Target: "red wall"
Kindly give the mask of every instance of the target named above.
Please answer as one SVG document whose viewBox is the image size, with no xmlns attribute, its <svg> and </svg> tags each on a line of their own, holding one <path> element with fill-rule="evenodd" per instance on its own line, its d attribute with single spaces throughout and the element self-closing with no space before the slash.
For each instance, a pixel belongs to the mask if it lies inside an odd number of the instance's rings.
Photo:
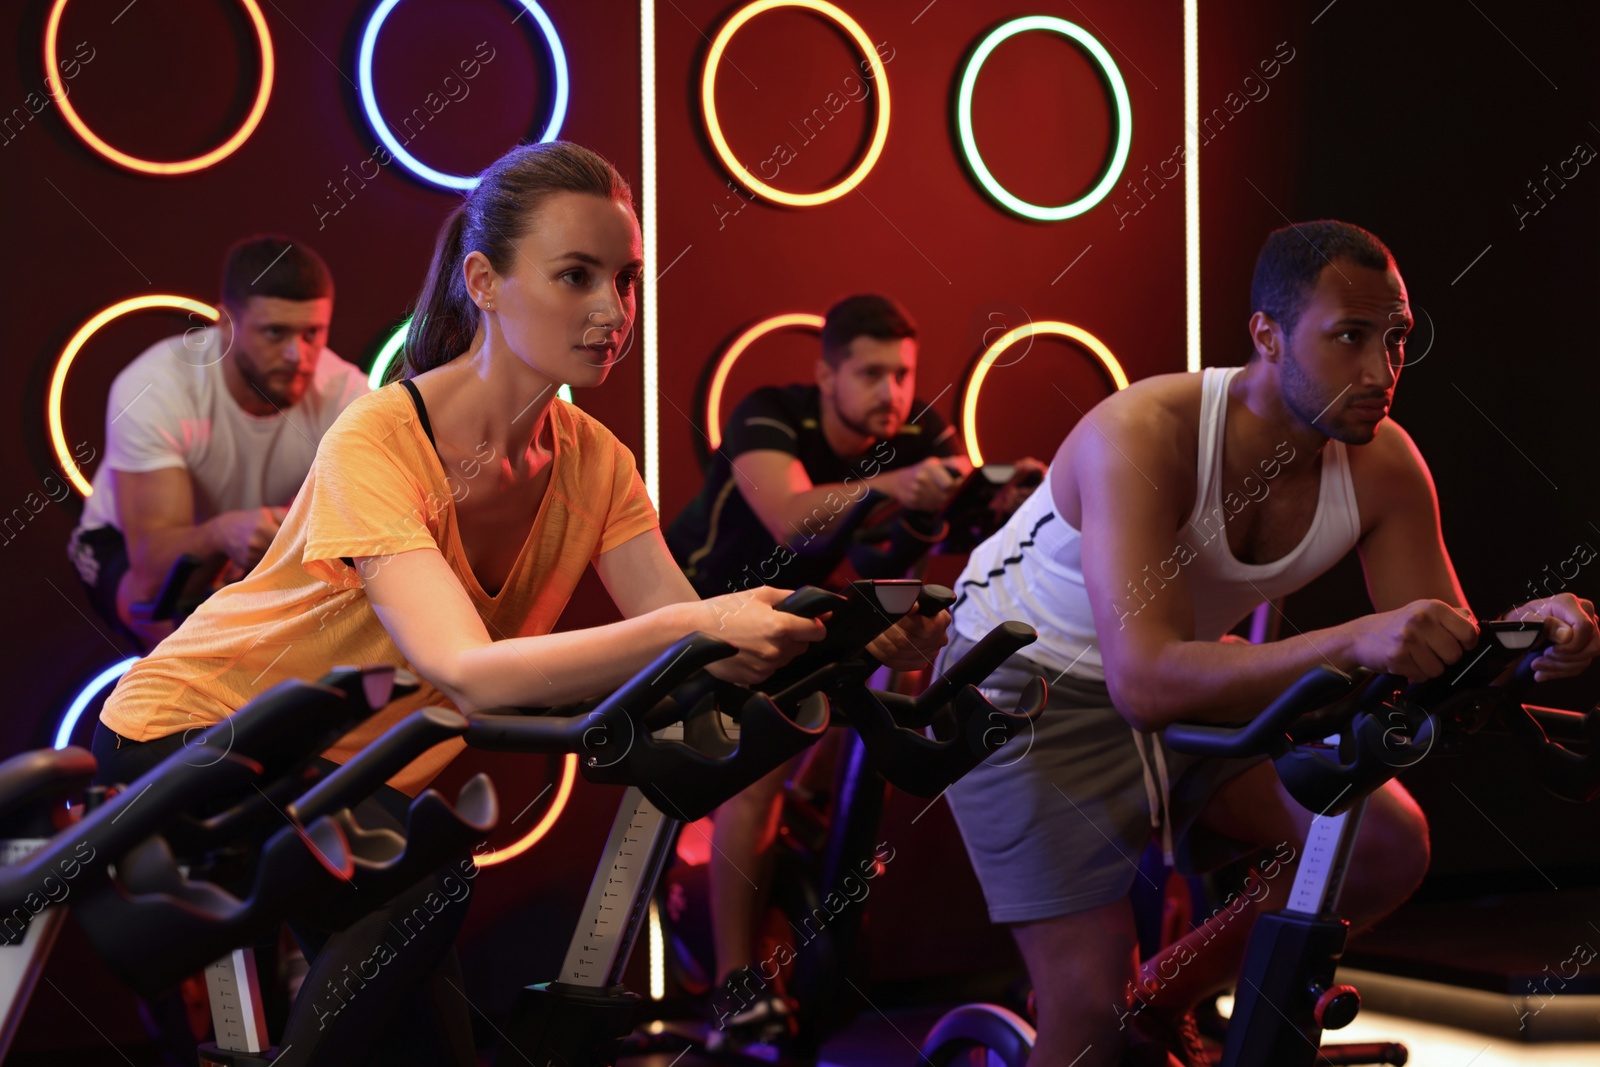
<svg viewBox="0 0 1600 1067">
<path fill-rule="evenodd" d="M 1080 218 L 1048 225 L 1013 216 L 991 201 L 968 175 L 954 135 L 954 91 L 968 52 L 997 21 L 993 6 L 975 2 L 880 2 L 851 8 L 885 62 L 892 122 L 883 155 L 857 189 L 818 207 L 777 206 L 734 187 L 705 136 L 698 91 L 709 41 L 732 7 L 701 0 L 662 15 L 659 28 L 661 198 L 660 259 L 677 262 L 661 283 L 663 507 L 674 514 L 696 491 L 694 440 L 704 429 L 698 382 L 701 366 L 745 326 L 785 311 L 823 312 L 837 298 L 860 290 L 884 292 L 904 302 L 921 328 L 918 394 L 952 418 L 969 365 L 987 342 L 1030 320 L 1065 319 L 1109 344 L 1133 378 L 1183 368 L 1183 198 L 1180 178 L 1122 229 L 1109 199 Z M 767 175 L 786 159 L 772 184 L 791 192 L 813 192 L 833 184 L 856 167 L 883 96 L 862 74 L 858 49 L 842 32 L 815 14 L 791 9 L 761 14 L 735 35 L 717 75 L 717 105 L 728 140 L 746 167 Z M 1097 179 L 1111 139 L 1111 103 L 1087 54 L 1059 36 L 1036 33 L 1011 39 L 990 56 L 975 93 L 974 126 L 990 168 L 1015 194 L 1044 204 L 1075 200 Z M 1079 415 L 1109 391 L 1090 359 L 1063 342 L 1045 339 L 1010 352 L 986 385 L 979 411 L 980 438 L 989 458 L 1050 454 Z M 1131 5 L 1101 5 L 1091 13 L 1101 32 L 1126 51 L 1117 57 L 1132 99 L 1132 163 L 1155 162 L 1182 140 L 1182 26 L 1179 17 L 1151 19 Z M 730 378 L 723 413 L 759 384 L 810 379 L 817 349 L 813 334 L 774 335 L 751 349 Z M 1082 21 L 1068 3 L 1035 7 Z M 1038 398 L 1018 413 L 1018 396 Z"/>
</svg>

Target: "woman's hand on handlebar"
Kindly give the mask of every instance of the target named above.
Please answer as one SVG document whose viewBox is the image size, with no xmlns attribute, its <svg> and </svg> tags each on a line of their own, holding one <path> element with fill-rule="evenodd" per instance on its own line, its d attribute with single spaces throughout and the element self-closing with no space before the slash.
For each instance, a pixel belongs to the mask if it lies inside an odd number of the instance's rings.
<svg viewBox="0 0 1600 1067">
<path fill-rule="evenodd" d="M 941 611 L 938 615 L 930 617 L 915 613 L 904 616 L 895 625 L 868 644 L 866 651 L 881 663 L 893 670 L 910 672 L 931 668 L 938 650 L 946 644 L 951 617 L 949 611 Z"/>
<path fill-rule="evenodd" d="M 1468 614 L 1442 601 L 1425 599 L 1414 601 L 1394 610 L 1362 617 L 1345 624 L 1351 666 L 1368 668 L 1376 672 L 1403 675 L 1412 682 L 1433 678 L 1443 673 L 1447 666 L 1458 661 L 1478 640 L 1476 621 Z"/>
<path fill-rule="evenodd" d="M 804 651 L 809 643 L 821 639 L 825 634 L 824 621 L 774 610 L 792 591 L 766 586 L 759 587 L 707 599 L 701 603 L 710 613 L 709 620 L 700 627 L 702 631 L 740 649 L 737 655 L 715 662 L 705 669 L 715 677 L 737 685 L 751 685 L 761 681 Z"/>
<path fill-rule="evenodd" d="M 1535 681 L 1539 682 L 1575 676 L 1583 672 L 1600 653 L 1600 626 L 1597 622 L 1593 602 L 1563 592 L 1557 596 L 1533 600 L 1507 613 L 1506 618 L 1519 621 L 1544 618 L 1545 634 L 1553 643 L 1534 663 Z"/>
</svg>

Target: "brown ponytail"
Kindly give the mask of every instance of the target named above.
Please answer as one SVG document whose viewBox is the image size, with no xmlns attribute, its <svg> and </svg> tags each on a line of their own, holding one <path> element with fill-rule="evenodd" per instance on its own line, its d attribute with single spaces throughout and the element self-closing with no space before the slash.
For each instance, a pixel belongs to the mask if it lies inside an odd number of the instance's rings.
<svg viewBox="0 0 1600 1067">
<path fill-rule="evenodd" d="M 453 360 L 467 350 L 478 330 L 480 311 L 468 297 L 462 272 L 463 259 L 474 250 L 482 253 L 498 273 L 509 274 L 515 257 L 513 244 L 530 230 L 537 210 L 550 195 L 561 192 L 587 193 L 633 205 L 630 187 L 613 166 L 596 152 L 571 143 L 558 141 L 517 147 L 484 170 L 477 187 L 451 212 L 440 231 L 428 273 L 417 301 L 403 347 L 403 360 L 393 361 L 385 377 L 386 383 L 413 376 Z"/>
</svg>

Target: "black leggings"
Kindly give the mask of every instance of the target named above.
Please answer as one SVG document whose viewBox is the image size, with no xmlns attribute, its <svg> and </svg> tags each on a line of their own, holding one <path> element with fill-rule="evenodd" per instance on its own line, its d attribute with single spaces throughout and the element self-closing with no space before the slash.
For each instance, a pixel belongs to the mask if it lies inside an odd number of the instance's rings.
<svg viewBox="0 0 1600 1067">
<path fill-rule="evenodd" d="M 470 861 L 465 856 L 419 881 L 345 930 L 333 932 L 292 921 L 289 925 L 310 965 L 280 1042 L 280 1067 L 355 1067 L 366 1064 L 400 1067 L 475 1067 L 476 1061 L 465 984 L 453 946 L 466 914 L 472 883 Z M 104 784 L 132 782 L 183 746 L 183 734 L 141 743 L 122 738 L 98 723 L 91 749 L 98 763 L 97 782 Z M 362 827 L 403 832 L 411 798 L 385 785 L 353 809 Z"/>
</svg>

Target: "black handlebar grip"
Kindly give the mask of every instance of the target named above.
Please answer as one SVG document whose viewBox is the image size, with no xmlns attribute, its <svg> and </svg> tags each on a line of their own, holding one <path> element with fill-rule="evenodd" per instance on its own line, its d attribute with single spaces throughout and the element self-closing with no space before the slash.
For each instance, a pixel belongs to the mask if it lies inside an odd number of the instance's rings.
<svg viewBox="0 0 1600 1067">
<path fill-rule="evenodd" d="M 949 608 L 955 603 L 957 596 L 951 589 L 945 586 L 933 584 L 923 584 L 917 600 L 916 611 L 923 616 L 932 617 Z"/>
<path fill-rule="evenodd" d="M 777 606 L 775 610 L 808 618 L 815 618 L 830 611 L 836 610 L 848 601 L 845 597 L 814 586 L 806 586 L 794 592 Z"/>
<path fill-rule="evenodd" d="M 391 701 L 400 699 L 416 692 L 423 686 L 420 676 L 408 670 L 396 668 L 394 672 L 390 696 Z"/>
<path fill-rule="evenodd" d="M 339 689 L 369 713 L 380 710 L 397 697 L 396 688 L 398 676 L 403 674 L 413 679 L 416 677 L 387 664 L 363 666 L 339 666 L 330 671 L 318 680 L 317 684 Z"/>
<path fill-rule="evenodd" d="M 458 711 L 440 707 L 424 707 L 410 714 L 289 805 L 289 815 L 304 827 L 318 818 L 356 804 L 435 745 L 462 735 L 467 731 L 467 720 Z"/>
<path fill-rule="evenodd" d="M 677 641 L 597 707 L 594 714 L 607 719 L 622 714 L 636 723 L 688 678 L 711 663 L 736 655 L 739 649 L 730 644 L 704 633 L 695 633 Z"/>
<path fill-rule="evenodd" d="M 1235 758 L 1261 754 L 1276 755 L 1287 742 L 1286 729 L 1295 719 L 1335 700 L 1352 686 L 1353 677 L 1319 665 L 1306 672 L 1255 719 L 1240 727 L 1187 723 L 1168 725 L 1164 735 L 1167 746 L 1175 751 L 1201 755 Z"/>
<path fill-rule="evenodd" d="M 1586 712 L 1525 704 L 1522 709 L 1528 717 L 1539 724 L 1548 738 L 1558 741 L 1589 741 L 1592 721 L 1600 720 L 1600 712 L 1592 711 Z"/>
<path fill-rule="evenodd" d="M 581 747 L 584 734 L 595 725 L 588 717 L 542 716 L 499 714 L 478 714 L 469 718 L 464 738 L 470 747 L 492 751 L 521 752 L 561 752 L 576 751 Z"/>
<path fill-rule="evenodd" d="M 1513 703 L 1507 723 L 1513 734 L 1519 738 L 1543 788 L 1554 796 L 1574 802 L 1585 803 L 1600 797 L 1600 711 L 1576 712 Z M 1580 751 L 1570 748 L 1565 742 L 1582 742 Z"/>
<path fill-rule="evenodd" d="M 951 701 L 958 692 L 967 685 L 981 686 L 984 680 L 1016 652 L 1037 640 L 1037 633 L 1032 627 L 1017 621 L 1007 621 L 991 630 L 941 676 L 933 680 L 916 702 L 919 718 L 924 718 Z"/>
</svg>

